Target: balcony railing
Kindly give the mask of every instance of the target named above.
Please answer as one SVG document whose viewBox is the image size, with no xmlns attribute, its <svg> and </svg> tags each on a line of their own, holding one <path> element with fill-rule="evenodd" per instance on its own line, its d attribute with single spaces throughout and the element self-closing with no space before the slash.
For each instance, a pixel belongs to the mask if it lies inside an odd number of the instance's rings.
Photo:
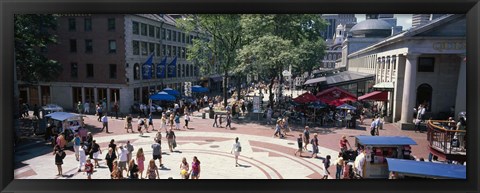
<svg viewBox="0 0 480 193">
<path fill-rule="evenodd" d="M 442 120 L 428 120 L 426 125 L 428 130 L 427 137 L 430 147 L 436 149 L 436 150 L 444 153 L 445 155 L 450 154 L 462 155 L 466 155 L 465 151 L 460 150 L 460 148 L 454 147 L 452 146 L 452 142 L 455 136 L 465 136 L 466 132 L 465 130 L 456 130 L 456 125 L 451 125 L 453 126 L 452 130 L 449 126 L 450 121 Z M 457 140 L 466 140 L 466 137 L 461 137 Z M 460 141 L 457 142 L 460 143 Z"/>
</svg>

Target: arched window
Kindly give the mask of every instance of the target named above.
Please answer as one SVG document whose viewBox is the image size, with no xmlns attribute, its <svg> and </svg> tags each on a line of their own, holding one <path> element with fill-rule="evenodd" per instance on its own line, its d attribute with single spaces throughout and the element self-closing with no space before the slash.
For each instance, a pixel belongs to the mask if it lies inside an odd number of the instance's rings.
<svg viewBox="0 0 480 193">
<path fill-rule="evenodd" d="M 140 65 L 137 63 L 135 63 L 134 66 L 134 80 L 139 80 L 140 78 Z"/>
<path fill-rule="evenodd" d="M 431 103 L 433 90 L 431 86 L 428 84 L 425 83 L 418 86 L 416 96 L 416 107 L 417 107 L 421 104 L 427 105 L 426 106 L 426 111 L 429 112 L 431 111 Z"/>
</svg>

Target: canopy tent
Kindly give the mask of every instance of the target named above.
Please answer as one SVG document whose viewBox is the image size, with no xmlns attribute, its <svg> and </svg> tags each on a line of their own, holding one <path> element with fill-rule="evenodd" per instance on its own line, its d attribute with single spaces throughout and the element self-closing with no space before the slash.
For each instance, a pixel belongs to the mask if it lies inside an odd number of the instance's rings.
<svg viewBox="0 0 480 193">
<path fill-rule="evenodd" d="M 325 82 L 327 80 L 326 77 L 320 77 L 311 79 L 305 81 L 304 85 L 313 84 L 321 82 Z"/>
<path fill-rule="evenodd" d="M 338 106 L 346 102 L 347 101 L 351 101 L 353 102 L 357 101 L 357 97 L 354 95 L 342 89 L 337 87 L 333 87 L 333 88 L 328 89 L 318 93 L 316 95 L 319 100 L 327 104 L 331 105 Z"/>
<path fill-rule="evenodd" d="M 178 91 L 171 88 L 166 88 L 162 90 L 170 95 L 179 96 L 180 94 Z"/>
<path fill-rule="evenodd" d="M 380 146 L 384 145 L 391 146 L 412 145 L 417 145 L 417 143 L 412 139 L 408 137 L 404 136 L 356 136 L 357 140 L 358 138 L 358 143 L 362 145 L 372 145 Z"/>
<path fill-rule="evenodd" d="M 166 92 L 160 92 L 158 93 L 150 96 L 151 101 L 152 100 L 167 101 L 174 101 L 177 99 L 174 96 L 170 95 Z"/>
<path fill-rule="evenodd" d="M 418 176 L 438 178 L 445 179 L 466 179 L 466 166 L 462 165 L 427 162 L 410 160 L 398 159 L 387 158 L 388 167 L 389 171 Z"/>
<path fill-rule="evenodd" d="M 392 91 L 394 90 L 394 86 L 393 82 L 380 82 L 382 83 L 375 84 L 373 87 L 374 90 L 377 91 Z"/>
<path fill-rule="evenodd" d="M 380 101 L 388 101 L 388 92 L 386 91 L 376 91 L 369 93 L 359 97 L 358 98 L 359 101 L 365 100 Z"/>
<path fill-rule="evenodd" d="M 202 87 L 198 85 L 194 85 L 196 86 L 192 86 L 192 92 L 199 93 L 203 93 L 208 92 L 208 88 Z"/>
<path fill-rule="evenodd" d="M 62 112 L 53 112 L 55 113 L 51 113 L 44 116 L 47 117 L 48 117 L 55 120 L 62 121 L 67 120 L 72 118 L 81 116 L 82 115 L 72 113 Z"/>
<path fill-rule="evenodd" d="M 318 98 L 316 97 L 312 94 L 308 92 L 306 92 L 293 99 L 294 102 L 299 103 L 308 103 L 318 101 Z"/>
<path fill-rule="evenodd" d="M 356 107 L 354 107 L 345 103 L 336 107 L 338 108 L 336 109 L 351 110 L 356 110 Z"/>
</svg>

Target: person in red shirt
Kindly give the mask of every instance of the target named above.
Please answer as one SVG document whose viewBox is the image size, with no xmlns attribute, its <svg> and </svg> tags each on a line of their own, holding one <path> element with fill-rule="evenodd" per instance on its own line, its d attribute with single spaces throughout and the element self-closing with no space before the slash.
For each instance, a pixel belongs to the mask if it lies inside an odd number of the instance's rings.
<svg viewBox="0 0 480 193">
<path fill-rule="evenodd" d="M 85 165 L 85 169 L 84 171 L 87 175 L 89 180 L 90 178 L 91 180 L 91 176 L 93 173 L 93 164 L 92 164 L 90 159 L 87 159 L 87 163 Z"/>
<path fill-rule="evenodd" d="M 351 146 L 346 138 L 345 134 L 340 141 L 340 148 L 341 152 L 343 152 L 347 150 L 347 144 L 350 148 L 351 150 Z"/>
</svg>

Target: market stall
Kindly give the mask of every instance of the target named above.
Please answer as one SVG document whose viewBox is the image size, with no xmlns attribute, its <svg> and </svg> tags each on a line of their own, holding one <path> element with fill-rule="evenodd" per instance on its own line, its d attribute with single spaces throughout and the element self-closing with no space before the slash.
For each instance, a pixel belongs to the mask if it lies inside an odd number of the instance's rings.
<svg viewBox="0 0 480 193">
<path fill-rule="evenodd" d="M 56 112 L 45 115 L 46 119 L 51 119 L 51 124 L 56 125 L 58 130 L 58 133 L 63 133 L 66 141 L 68 142 L 67 147 L 72 146 L 71 140 L 73 139 L 74 135 L 78 133 L 82 139 L 85 139 L 87 133 L 85 128 L 84 125 L 83 119 L 84 115 L 74 114 L 75 113 L 59 112 Z"/>
<path fill-rule="evenodd" d="M 466 166 L 462 165 L 429 162 L 409 160 L 399 159 L 387 158 L 388 165 L 388 169 L 390 173 L 390 179 L 413 178 L 418 178 L 441 179 L 466 179 Z"/>
<path fill-rule="evenodd" d="M 356 147 L 364 150 L 364 161 L 361 167 L 363 172 L 363 178 L 388 178 L 389 172 L 386 158 L 407 159 L 411 159 L 411 149 L 410 145 L 418 145 L 413 139 L 405 136 L 356 136 L 355 141 Z"/>
</svg>

